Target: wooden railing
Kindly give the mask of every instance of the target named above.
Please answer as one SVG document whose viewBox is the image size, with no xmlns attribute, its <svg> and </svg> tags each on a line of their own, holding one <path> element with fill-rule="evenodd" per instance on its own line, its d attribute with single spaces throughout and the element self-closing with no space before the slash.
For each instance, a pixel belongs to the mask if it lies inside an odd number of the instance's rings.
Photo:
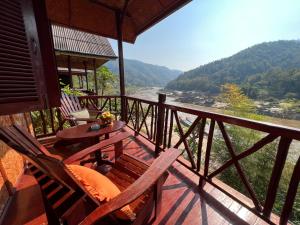
<svg viewBox="0 0 300 225">
<path fill-rule="evenodd" d="M 268 222 L 272 223 L 270 218 L 278 192 L 279 184 L 289 151 L 292 140 L 300 141 L 300 130 L 257 121 L 192 109 L 166 104 L 163 97 L 157 102 L 150 101 L 131 97 L 127 97 L 127 120 L 128 126 L 134 130 L 137 134 L 141 135 L 156 145 L 158 151 L 171 147 L 179 148 L 183 150 L 184 159 L 180 159 L 177 161 L 199 176 L 199 184 L 200 188 L 206 181 L 211 184 Z M 253 184 L 250 182 L 242 165 L 242 160 L 250 156 L 259 151 L 263 151 L 265 146 L 274 142 L 277 146 L 276 155 L 264 200 L 259 199 L 253 188 Z M 245 193 L 253 203 L 246 202 L 233 194 L 221 185 L 215 178 L 221 173 L 229 167 L 235 167 L 238 175 L 245 189 Z M 286 224 L 291 213 L 299 185 L 300 175 L 300 156 L 296 161 L 287 190 L 285 201 L 281 210 L 280 220 L 280 224 Z M 261 138 L 247 148 L 242 151 L 236 152 L 235 145 L 228 130 L 229 126 L 233 126 L 261 133 Z M 212 160 L 212 150 L 214 142 L 214 136 L 221 138 L 230 158 L 222 164 L 216 166 Z M 187 116 L 190 117 L 190 121 L 183 118 Z"/>
<path fill-rule="evenodd" d="M 36 111 L 30 113 L 31 118 L 33 126 L 34 135 L 38 138 L 41 138 L 49 136 L 55 135 L 59 127 L 62 120 L 60 114 L 60 113 L 57 108 L 52 108 L 52 109 Z"/>
<path fill-rule="evenodd" d="M 120 115 L 121 109 L 121 97 L 119 96 L 104 96 L 90 95 L 88 96 L 82 96 L 78 97 L 81 105 L 82 107 L 90 109 L 94 109 L 96 108 L 101 110 L 102 111 L 109 111 L 116 115 Z"/>
<path fill-rule="evenodd" d="M 68 127 L 71 125 L 63 121 L 59 108 L 52 108 L 52 109 L 36 111 L 30 113 L 33 126 L 34 133 L 37 138 L 41 138 L 50 136 L 55 135 L 58 130 L 64 127 Z M 120 101 L 120 96 L 80 96 L 79 99 L 80 103 L 83 108 L 93 109 L 97 108 L 105 111 L 109 111 L 117 117 L 120 115 L 121 108 Z"/>
<path fill-rule="evenodd" d="M 126 103 L 127 111 L 126 115 L 127 121 L 126 120 L 128 127 L 129 127 L 135 131 L 135 133 L 140 135 L 144 137 L 154 144 L 156 140 L 157 126 L 156 127 L 157 121 L 158 103 L 131 97 L 126 97 Z"/>
<path fill-rule="evenodd" d="M 273 223 L 271 217 L 271 212 L 274 211 L 274 205 L 278 191 L 279 183 L 282 178 L 282 172 L 287 162 L 287 158 L 292 141 L 300 141 L 300 130 L 252 120 L 176 106 L 165 103 L 165 98 L 162 94 L 160 101 L 156 102 L 132 97 L 125 97 L 126 108 L 125 112 L 125 116 L 128 127 L 134 130 L 136 135 L 140 135 L 156 145 L 156 153 L 158 154 L 166 148 L 173 147 L 182 149 L 184 155 L 177 161 L 194 173 L 199 176 L 199 189 L 207 182 L 211 184 L 268 222 Z M 265 197 L 258 197 L 252 182 L 249 179 L 243 165 L 242 161 L 248 157 L 252 157 L 257 151 L 265 151 L 265 147 L 270 144 L 276 145 L 276 154 L 266 188 Z M 299 185 L 300 177 L 300 157 L 295 160 L 285 195 L 280 212 L 276 212 L 280 217 L 280 224 L 286 224 L 292 211 Z M 84 96 L 79 98 L 82 106 L 89 108 L 96 107 L 101 109 L 110 111 L 116 115 L 120 115 L 121 109 L 121 97 L 117 96 Z M 243 198 L 240 198 L 220 184 L 216 178 L 227 169 L 232 167 L 235 168 L 239 178 L 244 187 L 244 193 L 252 202 L 247 201 Z M 260 134 L 257 140 L 242 151 L 236 151 L 236 144 L 233 140 L 233 136 L 229 131 L 231 127 L 237 127 L 241 129 L 246 129 Z M 216 138 L 224 142 L 224 147 L 227 151 L 229 158 L 222 163 L 215 164 L 213 155 L 212 155 Z M 40 125 L 39 129 L 43 136 L 49 129 L 54 132 L 56 125 Z M 49 112 L 51 122 L 59 120 L 53 115 L 59 115 Z M 45 120 L 41 119 L 42 123 L 45 124 Z"/>
</svg>

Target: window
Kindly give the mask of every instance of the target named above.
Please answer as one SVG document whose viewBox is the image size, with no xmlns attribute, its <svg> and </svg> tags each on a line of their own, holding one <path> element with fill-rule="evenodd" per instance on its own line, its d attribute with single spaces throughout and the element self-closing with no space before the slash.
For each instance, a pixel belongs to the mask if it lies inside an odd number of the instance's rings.
<svg viewBox="0 0 300 225">
<path fill-rule="evenodd" d="M 0 115 L 11 114 L 30 111 L 52 107 L 59 106 L 60 90 L 59 92 L 58 78 L 56 68 L 51 34 L 44 1 L 36 0 L 1 0 L 0 3 Z"/>
</svg>

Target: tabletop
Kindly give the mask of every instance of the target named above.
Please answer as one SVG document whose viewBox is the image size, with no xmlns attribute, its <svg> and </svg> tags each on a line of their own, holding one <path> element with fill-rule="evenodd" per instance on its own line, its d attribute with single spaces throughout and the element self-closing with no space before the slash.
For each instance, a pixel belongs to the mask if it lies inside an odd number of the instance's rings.
<svg viewBox="0 0 300 225">
<path fill-rule="evenodd" d="M 78 140 L 92 138 L 98 137 L 107 134 L 117 131 L 121 129 L 125 126 L 125 122 L 117 120 L 115 121 L 114 121 L 110 124 L 100 128 L 100 129 L 95 131 L 90 129 L 91 125 L 99 123 L 100 122 L 89 123 L 82 125 L 75 126 L 70 128 L 64 129 L 60 131 L 56 134 L 57 138 L 63 140 Z"/>
</svg>

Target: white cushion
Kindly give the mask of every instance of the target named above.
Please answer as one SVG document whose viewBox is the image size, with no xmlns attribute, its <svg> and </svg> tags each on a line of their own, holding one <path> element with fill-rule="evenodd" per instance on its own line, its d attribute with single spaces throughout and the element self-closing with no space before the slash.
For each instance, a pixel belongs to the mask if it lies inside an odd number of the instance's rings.
<svg viewBox="0 0 300 225">
<path fill-rule="evenodd" d="M 78 111 L 70 113 L 70 114 L 76 118 L 82 118 L 86 119 L 90 118 L 90 115 L 87 109 L 83 109 L 83 110 Z M 78 125 L 86 124 L 88 122 L 84 121 L 75 121 L 79 124 Z"/>
</svg>

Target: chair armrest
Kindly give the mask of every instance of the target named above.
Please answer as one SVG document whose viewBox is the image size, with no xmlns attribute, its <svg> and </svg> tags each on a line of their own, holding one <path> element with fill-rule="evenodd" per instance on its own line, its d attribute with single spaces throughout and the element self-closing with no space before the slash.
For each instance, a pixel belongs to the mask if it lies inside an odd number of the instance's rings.
<svg viewBox="0 0 300 225">
<path fill-rule="evenodd" d="M 122 133 L 116 135 L 108 139 L 103 140 L 99 143 L 82 150 L 74 154 L 68 158 L 64 160 L 64 163 L 69 164 L 73 163 L 82 159 L 88 155 L 98 150 L 109 146 L 117 143 L 131 136 L 130 134 L 126 132 L 122 132 Z"/>
<path fill-rule="evenodd" d="M 168 149 L 159 156 L 151 165 L 146 172 L 131 185 L 127 189 L 117 196 L 108 202 L 102 205 L 97 208 L 84 219 L 79 225 L 89 225 L 93 224 L 100 219 L 109 214 L 121 208 L 137 199 L 139 197 L 147 190 L 156 183 L 159 179 L 167 170 L 173 163 L 181 153 L 178 149 L 171 148 L 173 149 Z"/>
</svg>

